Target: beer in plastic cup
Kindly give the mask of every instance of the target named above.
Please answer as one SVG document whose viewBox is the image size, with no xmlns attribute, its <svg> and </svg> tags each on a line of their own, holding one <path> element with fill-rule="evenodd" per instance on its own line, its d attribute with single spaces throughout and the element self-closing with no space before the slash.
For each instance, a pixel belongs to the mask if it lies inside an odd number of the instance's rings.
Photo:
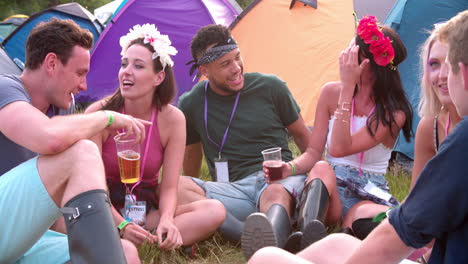
<svg viewBox="0 0 468 264">
<path fill-rule="evenodd" d="M 134 183 L 138 182 L 140 175 L 140 144 L 135 142 L 135 137 L 131 135 L 125 136 L 125 133 L 122 133 L 115 136 L 114 138 L 116 145 L 118 160 L 119 167 L 121 180 L 124 183 Z"/>
<path fill-rule="evenodd" d="M 267 149 L 261 152 L 264 158 L 264 165 L 269 171 L 269 180 L 272 181 L 280 180 L 282 177 L 282 164 L 281 147 L 277 147 L 273 148 Z"/>
</svg>

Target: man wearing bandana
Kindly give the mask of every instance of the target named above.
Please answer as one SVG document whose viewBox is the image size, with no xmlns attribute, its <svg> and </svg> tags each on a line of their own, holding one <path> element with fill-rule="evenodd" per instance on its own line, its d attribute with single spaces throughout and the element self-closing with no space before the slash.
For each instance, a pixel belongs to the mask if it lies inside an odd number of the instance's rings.
<svg viewBox="0 0 468 264">
<path fill-rule="evenodd" d="M 242 242 L 242 250 L 247 259 L 258 249 L 267 246 L 283 247 L 291 231 L 291 218 L 294 214 L 297 202 L 302 191 L 306 175 L 294 175 L 294 165 L 285 162 L 292 160 L 292 154 L 288 147 L 288 132 L 294 139 L 302 153 L 308 145 L 310 132 L 305 125 L 298 106 L 285 83 L 274 75 L 243 72 L 243 62 L 238 48 L 228 29 L 221 25 L 210 25 L 199 29 L 191 44 L 191 52 L 194 59 L 191 74 L 196 70 L 207 79 L 195 85 L 192 90 L 180 97 L 179 106 L 186 116 L 187 138 L 184 165 L 184 174 L 193 177 L 181 177 L 179 189 L 179 203 L 183 204 L 197 200 L 210 198 L 220 200 L 227 209 L 227 218 L 219 230 L 225 238 L 234 243 Z M 263 159 L 261 151 L 272 147 L 282 147 L 283 175 L 281 180 L 270 182 L 264 178 L 262 167 Z M 202 149 L 213 181 L 205 182 L 199 179 L 202 154 Z"/>
</svg>

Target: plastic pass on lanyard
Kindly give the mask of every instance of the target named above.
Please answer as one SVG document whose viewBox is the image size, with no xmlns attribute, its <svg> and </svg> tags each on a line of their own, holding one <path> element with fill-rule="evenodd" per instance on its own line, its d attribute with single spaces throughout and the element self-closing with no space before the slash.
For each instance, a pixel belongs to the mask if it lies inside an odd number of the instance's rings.
<svg viewBox="0 0 468 264">
<path fill-rule="evenodd" d="M 136 201 L 135 196 L 133 195 L 127 194 L 125 198 L 125 204 L 124 209 L 125 207 L 125 219 L 130 222 L 134 223 L 141 226 L 141 227 L 145 227 L 146 223 L 146 202 L 144 201 Z"/>
<path fill-rule="evenodd" d="M 229 182 L 229 181 L 228 160 L 224 158 L 215 158 L 214 160 L 216 172 L 216 176 L 217 182 Z"/>
</svg>

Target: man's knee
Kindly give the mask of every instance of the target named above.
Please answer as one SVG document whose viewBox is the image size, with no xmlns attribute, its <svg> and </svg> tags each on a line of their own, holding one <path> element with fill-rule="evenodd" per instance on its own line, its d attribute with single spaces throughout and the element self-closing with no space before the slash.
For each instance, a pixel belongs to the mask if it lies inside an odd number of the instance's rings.
<svg viewBox="0 0 468 264">
<path fill-rule="evenodd" d="M 326 161 L 320 160 L 322 161 L 319 161 L 315 164 L 310 173 L 311 174 L 321 175 L 324 174 L 329 174 L 334 171 L 333 170 L 329 163 Z"/>
<path fill-rule="evenodd" d="M 334 171 L 333 169 L 328 162 L 324 161 L 318 161 L 314 166 L 310 172 L 307 179 L 307 182 L 310 182 L 312 179 L 319 178 L 327 185 L 332 182 L 336 182 Z"/>
<path fill-rule="evenodd" d="M 73 156 L 75 160 L 79 161 L 83 160 L 87 160 L 101 161 L 101 155 L 99 149 L 95 143 L 89 140 L 79 140 L 74 144 L 66 151 L 68 156 L 69 155 Z"/>
<path fill-rule="evenodd" d="M 293 200 L 293 198 L 287 190 L 280 184 L 269 184 L 263 193 L 262 192 L 261 200 L 265 202 L 277 202 L 282 204 L 285 203 L 291 203 Z"/>
</svg>

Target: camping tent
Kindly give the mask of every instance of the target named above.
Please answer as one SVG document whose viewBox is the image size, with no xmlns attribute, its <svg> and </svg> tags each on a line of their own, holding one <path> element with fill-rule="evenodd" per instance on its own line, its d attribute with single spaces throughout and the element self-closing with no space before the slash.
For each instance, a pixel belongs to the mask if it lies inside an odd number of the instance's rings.
<svg viewBox="0 0 468 264">
<path fill-rule="evenodd" d="M 32 28 L 40 22 L 49 20 L 53 17 L 64 19 L 72 19 L 83 28 L 90 30 L 96 41 L 103 29 L 103 27 L 100 22 L 87 10 L 77 3 L 71 3 L 67 4 L 59 5 L 34 14 L 26 21 L 13 31 L 2 43 L 5 50 L 11 58 L 24 62 L 25 58 L 25 51 L 26 41 Z"/>
<path fill-rule="evenodd" d="M 143 24 L 148 23 L 155 24 L 162 34 L 168 35 L 174 47 L 178 50 L 178 54 L 174 57 L 174 71 L 179 91 L 179 95 L 185 91 L 190 90 L 195 83 L 189 75 L 189 67 L 184 64 L 191 60 L 190 49 L 190 41 L 200 27 L 213 23 L 229 25 L 238 12 L 234 6 L 225 0 L 128 0 L 122 4 L 102 34 L 91 55 L 91 69 L 88 75 L 88 90 L 77 98 L 80 102 L 87 101 L 93 101 L 113 93 L 118 85 L 118 73 L 121 61 L 119 38 L 124 35 L 136 24 Z"/>
<path fill-rule="evenodd" d="M 448 0 L 444 1 L 434 0 L 398 0 L 389 14 L 385 23 L 392 26 L 398 32 L 406 47 L 408 52 L 408 58 L 401 64 L 399 68 L 404 88 L 413 107 L 414 114 L 413 131 L 415 132 L 419 119 L 417 112 L 417 106 L 419 101 L 420 91 L 420 73 L 418 72 L 419 66 L 419 48 L 428 36 L 428 31 L 433 29 L 435 23 L 446 21 L 461 11 L 468 9 L 468 0 Z M 402 153 L 413 159 L 414 146 L 413 142 L 408 144 L 405 140 L 401 135 L 394 150 Z"/>
<path fill-rule="evenodd" d="M 14 63 L 6 53 L 3 48 L 0 47 L 0 73 L 3 74 L 14 74 L 18 75 L 22 72 L 20 68 Z"/>
<path fill-rule="evenodd" d="M 30 17 L 23 15 L 14 15 L 5 19 L 1 22 L 0 23 L 0 42 L 4 39 L 13 31 Z"/>
<path fill-rule="evenodd" d="M 354 10 L 357 15 L 359 19 L 366 15 L 372 15 L 377 17 L 378 21 L 384 22 L 388 14 L 392 9 L 396 0 L 387 0 L 383 1 L 369 0 L 354 0 Z"/>
<path fill-rule="evenodd" d="M 107 24 L 107 23 L 113 15 L 114 13 L 124 0 L 115 0 L 113 1 L 108 3 L 100 7 L 95 9 L 93 13 L 99 21 L 103 24 Z"/>
<path fill-rule="evenodd" d="M 308 125 L 313 125 L 317 102 L 321 86 L 327 82 L 339 80 L 338 65 L 338 57 L 342 49 L 346 48 L 354 34 L 354 28 L 353 5 L 352 1 L 318 0 L 317 9 L 297 1 L 290 10 L 291 0 L 262 1 L 258 0 L 252 3 L 236 20 L 232 25 L 232 32 L 239 45 L 244 62 L 244 72 L 251 72 L 255 71 L 275 74 L 285 81 L 301 108 L 302 115 Z"/>
</svg>

